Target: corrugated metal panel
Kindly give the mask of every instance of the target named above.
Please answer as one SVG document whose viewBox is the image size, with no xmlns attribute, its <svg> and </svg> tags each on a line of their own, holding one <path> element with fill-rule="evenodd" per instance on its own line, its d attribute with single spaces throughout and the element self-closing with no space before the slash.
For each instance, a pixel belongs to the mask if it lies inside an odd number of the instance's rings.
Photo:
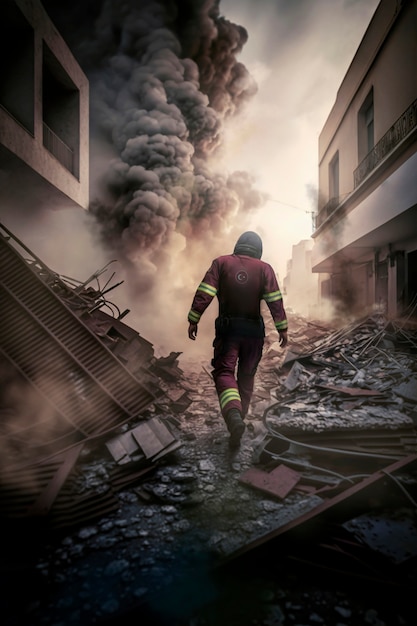
<svg viewBox="0 0 417 626">
<path fill-rule="evenodd" d="M 44 516 L 48 514 L 59 492 L 72 470 L 78 458 L 84 444 L 80 444 L 71 450 L 43 463 L 0 473 L 0 517 L 4 519 L 18 519 L 30 516 Z"/>
<path fill-rule="evenodd" d="M 29 380 L 21 377 L 14 366 L 0 349 L 1 374 L 6 385 L 13 387 L 9 395 L 3 385 L 2 392 L 2 407 L 0 407 L 0 448 L 2 452 L 0 459 L 0 471 L 17 466 L 21 467 L 41 460 L 51 455 L 67 449 L 84 440 L 85 436 L 77 430 L 65 418 L 49 401 L 46 396 L 42 396 Z"/>
<path fill-rule="evenodd" d="M 11 362 L 71 425 L 86 437 L 94 437 L 110 431 L 134 416 L 138 416 L 154 399 L 153 394 L 141 384 L 100 340 L 58 297 L 30 265 L 4 237 L 0 235 L 0 295 L 2 314 L 2 323 L 0 327 L 0 346 Z"/>
<path fill-rule="evenodd" d="M 110 488 L 103 493 L 91 492 L 77 494 L 73 486 L 74 476 L 74 466 L 84 444 L 80 444 L 70 450 L 44 462 L 0 474 L 0 518 L 3 524 L 14 526 L 23 522 L 37 523 L 36 527 L 51 530 L 58 530 L 81 525 L 97 519 L 104 515 L 114 512 L 120 505 L 114 491 Z M 24 527 L 20 526 L 22 533 Z"/>
</svg>

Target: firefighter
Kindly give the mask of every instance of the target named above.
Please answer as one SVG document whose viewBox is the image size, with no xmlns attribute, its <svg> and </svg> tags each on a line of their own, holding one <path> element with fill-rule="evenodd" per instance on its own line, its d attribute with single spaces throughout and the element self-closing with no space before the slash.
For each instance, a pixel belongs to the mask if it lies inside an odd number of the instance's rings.
<svg viewBox="0 0 417 626">
<path fill-rule="evenodd" d="M 200 318 L 213 299 L 217 296 L 219 308 L 218 316 L 215 321 L 214 355 L 211 363 L 213 367 L 212 373 L 219 401 L 221 411 L 230 435 L 229 444 L 230 448 L 238 448 L 245 429 L 244 419 L 248 409 L 253 391 L 255 374 L 262 355 L 265 333 L 264 323 L 260 310 L 260 304 L 263 299 L 268 306 L 279 335 L 280 346 L 284 349 L 287 344 L 287 331 L 288 325 L 282 297 L 275 273 L 270 265 L 261 260 L 263 248 L 262 241 L 258 234 L 248 230 L 238 238 L 232 254 L 222 256 L 215 258 L 195 293 L 188 316 L 189 327 L 188 335 L 191 340 L 196 339 Z"/>
</svg>

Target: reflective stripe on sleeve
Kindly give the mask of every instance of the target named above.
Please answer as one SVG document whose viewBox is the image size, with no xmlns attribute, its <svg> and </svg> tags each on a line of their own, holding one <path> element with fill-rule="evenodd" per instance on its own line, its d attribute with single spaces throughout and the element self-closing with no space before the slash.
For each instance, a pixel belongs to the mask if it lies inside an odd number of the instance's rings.
<svg viewBox="0 0 417 626">
<path fill-rule="evenodd" d="M 191 309 L 188 314 L 188 321 L 194 323 L 198 323 L 200 319 L 201 316 L 202 315 L 197 312 Z"/>
<path fill-rule="evenodd" d="M 263 295 L 263 299 L 268 303 L 274 302 L 282 299 L 282 295 L 280 291 L 276 291 L 264 294 Z"/>
<path fill-rule="evenodd" d="M 286 320 L 279 322 L 275 322 L 275 326 L 277 330 L 285 330 L 288 328 L 288 324 L 287 320 Z"/>
<path fill-rule="evenodd" d="M 217 288 L 216 288 L 209 284 L 202 281 L 197 289 L 197 291 L 201 291 L 213 297 L 216 296 L 217 292 Z"/>
</svg>

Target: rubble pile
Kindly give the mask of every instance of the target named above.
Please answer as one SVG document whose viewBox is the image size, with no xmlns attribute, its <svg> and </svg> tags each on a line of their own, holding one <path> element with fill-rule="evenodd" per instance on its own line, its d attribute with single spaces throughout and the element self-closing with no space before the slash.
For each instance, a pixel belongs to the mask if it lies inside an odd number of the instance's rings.
<svg viewBox="0 0 417 626">
<path fill-rule="evenodd" d="M 416 505 L 416 333 L 401 321 L 388 321 L 380 315 L 363 318 L 336 330 L 289 312 L 289 348 L 283 352 L 271 320 L 265 315 L 267 335 L 241 449 L 231 452 L 210 371 L 210 358 L 192 361 L 178 351 L 157 359 L 150 343 L 122 321 L 129 311 L 106 314 L 105 290 L 57 276 L 30 253 L 31 261 L 23 260 L 9 247 L 10 232 L 0 247 L 8 263 L 0 282 L 9 313 L 0 335 L 2 378 L 0 411 L 3 452 L 0 475 L 0 514 L 5 530 L 2 536 L 2 596 L 0 608 L 5 625 L 46 626 L 136 623 L 177 626 L 210 626 L 324 623 L 399 625 L 407 624 L 404 597 L 393 613 L 378 597 L 359 598 L 341 584 L 331 589 L 300 580 L 306 565 L 315 570 L 323 565 L 340 576 L 341 559 L 355 581 L 364 576 L 380 585 L 400 585 L 405 592 L 416 583 L 417 532 L 414 513 Z M 21 421 L 22 407 L 8 393 L 9 372 L 30 384 L 32 401 L 24 406 L 25 424 Z M 39 421 L 35 411 L 40 397 L 48 403 L 47 391 L 55 374 L 66 382 Z M 38 381 L 36 366 L 47 354 L 51 379 Z M 102 423 L 103 414 L 91 400 L 95 393 L 108 413 L 106 428 Z M 27 344 L 44 337 L 45 353 L 27 348 Z M 392 550 L 388 552 L 374 536 L 387 532 Z M 289 562 L 303 563 L 288 575 Z M 392 540 L 405 532 L 407 543 Z M 20 602 L 10 601 L 20 589 Z M 324 533 L 319 541 L 312 527 Z"/>
<path fill-rule="evenodd" d="M 412 424 L 417 400 L 417 341 L 415 336 L 378 315 L 359 321 L 316 342 L 311 351 L 286 359 L 282 369 L 289 372 L 281 380 L 282 386 L 277 391 L 279 410 L 271 412 L 269 418 L 274 415 L 276 426 L 284 425 L 286 429 L 297 428 L 318 432 L 324 428 L 366 428 L 386 426 L 398 427 Z"/>
<path fill-rule="evenodd" d="M 188 626 L 232 624 L 229 604 L 218 613 L 226 589 L 230 603 L 234 593 L 233 575 L 221 589 L 213 574 L 225 560 L 246 549 L 254 550 L 271 535 L 313 512 L 325 501 L 316 486 L 313 492 L 302 488 L 303 479 L 282 498 L 240 480 L 245 473 L 257 467 L 263 472 L 264 465 L 256 461 L 260 438 L 275 437 L 268 426 L 270 407 L 277 411 L 280 391 L 284 406 L 292 407 L 299 401 L 312 408 L 306 401 L 312 381 L 361 390 L 365 387 L 353 386 L 348 370 L 329 365 L 321 370 L 310 367 L 312 358 L 337 362 L 338 355 L 329 339 L 333 334 L 295 317 L 292 323 L 295 342 L 306 352 L 297 354 L 297 360 L 309 373 L 302 373 L 293 389 L 287 388 L 289 355 L 275 352 L 275 334 L 268 330 L 264 356 L 257 379 L 254 402 L 240 451 L 229 452 L 225 425 L 219 414 L 218 404 L 208 362 L 181 361 L 183 375 L 159 381 L 161 393 L 145 420 L 161 419 L 181 444 L 143 471 L 143 465 L 133 456 L 118 458 L 112 453 L 111 438 L 86 445 L 77 462 L 77 480 L 72 487 L 90 498 L 111 492 L 117 503 L 115 509 L 83 524 L 43 539 L 31 575 L 29 589 L 35 590 L 19 624 L 65 624 L 124 623 L 132 615 L 149 616 L 149 623 Z M 347 626 L 359 623 L 405 624 L 399 608 L 395 621 L 385 622 L 375 599 L 355 601 L 346 587 L 327 592 L 317 586 L 301 593 L 299 585 L 281 575 L 269 575 L 264 562 L 255 579 L 239 581 L 248 594 L 247 601 L 240 595 L 234 599 L 239 625 L 279 623 L 330 623 L 340 615 Z M 334 425 L 333 412 L 307 417 L 321 432 Z M 399 405 L 393 395 L 388 395 L 389 401 L 401 415 L 400 424 L 409 409 L 408 400 Z M 340 392 L 319 391 L 312 385 L 311 390 L 335 405 Z M 303 431 L 305 412 L 294 413 L 293 420 L 298 431 Z M 394 358 L 404 366 L 412 360 L 412 353 L 405 350 Z M 136 424 L 126 424 L 116 439 L 135 429 Z M 359 397 L 362 403 L 374 402 L 374 397 Z M 274 413 L 272 419 L 275 429 L 281 413 Z M 350 525 L 357 528 L 361 520 L 355 519 Z M 379 388 L 367 383 L 366 387 L 380 392 Z M 309 346 L 306 327 L 313 339 Z M 341 395 L 342 403 L 352 398 Z M 371 414 L 370 423 L 374 429 L 374 418 Z M 365 417 L 360 429 L 367 427 Z M 178 360 L 173 359 L 177 373 Z M 379 361 L 373 367 L 382 367 Z"/>
</svg>

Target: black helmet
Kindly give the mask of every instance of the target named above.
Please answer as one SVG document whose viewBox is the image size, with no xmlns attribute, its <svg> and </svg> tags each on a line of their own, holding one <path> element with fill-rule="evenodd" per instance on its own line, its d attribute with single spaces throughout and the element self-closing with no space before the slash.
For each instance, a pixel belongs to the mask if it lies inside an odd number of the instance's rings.
<svg viewBox="0 0 417 626">
<path fill-rule="evenodd" d="M 263 249 L 262 241 L 258 234 L 252 231 L 247 231 L 240 236 L 236 243 L 233 254 L 240 254 L 250 256 L 255 258 L 260 259 L 262 255 Z"/>
</svg>

